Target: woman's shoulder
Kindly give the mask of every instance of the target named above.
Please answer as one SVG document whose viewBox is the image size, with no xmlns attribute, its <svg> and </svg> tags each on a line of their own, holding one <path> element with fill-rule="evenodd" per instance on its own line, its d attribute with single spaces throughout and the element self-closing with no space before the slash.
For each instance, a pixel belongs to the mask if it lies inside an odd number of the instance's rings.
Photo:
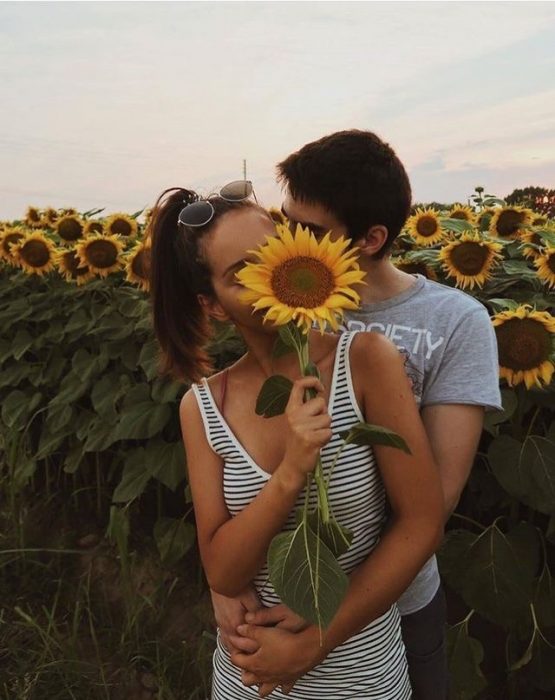
<svg viewBox="0 0 555 700">
<path fill-rule="evenodd" d="M 397 347 L 387 338 L 382 333 L 371 331 L 356 331 L 351 342 L 350 362 L 353 369 L 367 370 L 370 368 L 380 370 L 391 363 L 402 363 L 402 357 Z"/>
</svg>

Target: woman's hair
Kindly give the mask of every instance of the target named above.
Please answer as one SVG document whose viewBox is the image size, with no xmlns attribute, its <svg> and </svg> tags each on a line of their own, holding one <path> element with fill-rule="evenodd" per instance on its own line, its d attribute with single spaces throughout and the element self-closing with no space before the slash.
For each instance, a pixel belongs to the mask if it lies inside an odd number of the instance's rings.
<svg viewBox="0 0 555 700">
<path fill-rule="evenodd" d="M 199 293 L 211 297 L 214 293 L 211 280 L 211 273 L 204 254 L 204 240 L 213 229 L 222 216 L 231 211 L 256 206 L 249 200 L 231 202 L 214 195 L 208 198 L 214 209 L 214 215 L 210 222 L 200 227 L 190 227 L 178 222 L 179 213 L 188 204 L 194 203 L 200 198 L 195 192 L 181 188 L 169 188 L 162 193 L 155 204 L 149 232 L 152 242 L 150 281 L 154 328 L 161 350 L 160 372 L 186 381 L 196 382 L 211 371 L 211 361 L 206 349 L 211 333 L 211 324 L 198 299 Z"/>
</svg>

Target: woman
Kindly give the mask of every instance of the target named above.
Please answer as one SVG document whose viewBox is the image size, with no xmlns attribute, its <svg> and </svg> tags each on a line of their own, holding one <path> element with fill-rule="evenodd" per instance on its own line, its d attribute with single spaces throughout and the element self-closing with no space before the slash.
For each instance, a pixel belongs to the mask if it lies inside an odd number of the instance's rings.
<svg viewBox="0 0 555 700">
<path fill-rule="evenodd" d="M 320 640 L 319 630 L 309 625 L 298 635 L 275 629 L 276 638 L 257 652 L 261 696 L 285 697 L 276 686 L 296 683 L 288 698 L 405 700 L 411 694 L 395 602 L 437 546 L 442 532 L 443 504 L 440 484 L 400 355 L 387 338 L 371 333 L 322 334 L 311 330 L 310 352 L 322 378 L 300 378 L 294 353 L 273 359 L 272 351 L 278 331 L 239 299 L 244 289 L 234 276 L 266 237 L 275 235 L 274 224 L 266 211 L 249 200 L 229 201 L 225 187 L 221 194 L 200 202 L 193 191 L 168 189 L 157 202 L 152 229 L 152 287 L 154 322 L 167 373 L 197 383 L 182 397 L 180 416 L 202 560 L 210 588 L 223 595 L 236 596 L 252 581 L 264 605 L 274 605 L 280 602 L 269 584 L 265 562 L 268 547 L 275 534 L 294 527 L 294 511 L 304 500 L 306 475 L 313 470 L 319 452 L 326 470 L 342 441 L 337 432 L 363 420 L 390 428 L 404 437 L 411 450 L 411 456 L 388 447 L 348 446 L 335 466 L 328 494 L 336 519 L 354 533 L 351 549 L 338 560 L 351 582 L 340 609 Z M 232 322 L 242 336 L 248 350 L 231 368 L 205 379 L 210 370 L 206 349 L 210 319 Z M 241 672 L 219 641 L 214 657 L 213 699 L 242 699 L 258 697 L 258 690 L 243 685 Z M 278 372 L 295 382 L 285 414 L 268 419 L 255 415 L 256 398 L 266 378 Z M 273 653 L 290 654 L 285 676 L 265 679 L 265 662 Z M 385 495 L 393 510 L 386 533 L 383 529 Z M 305 389 L 315 388 L 318 397 L 303 403 Z"/>
</svg>

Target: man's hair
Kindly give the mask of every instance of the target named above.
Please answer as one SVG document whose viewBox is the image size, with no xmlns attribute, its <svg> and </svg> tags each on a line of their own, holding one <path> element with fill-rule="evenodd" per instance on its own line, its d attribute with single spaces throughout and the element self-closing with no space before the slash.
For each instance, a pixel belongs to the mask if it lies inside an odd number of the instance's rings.
<svg viewBox="0 0 555 700">
<path fill-rule="evenodd" d="M 304 146 L 277 165 L 278 181 L 287 188 L 292 197 L 301 201 L 322 205 L 346 226 L 349 236 L 354 240 L 365 234 L 372 225 L 383 225 L 388 229 L 387 241 L 375 257 L 383 257 L 399 234 L 410 212 L 411 200 L 411 187 L 406 171 L 392 148 L 372 132 L 357 130 L 347 130 L 331 134 Z"/>
</svg>

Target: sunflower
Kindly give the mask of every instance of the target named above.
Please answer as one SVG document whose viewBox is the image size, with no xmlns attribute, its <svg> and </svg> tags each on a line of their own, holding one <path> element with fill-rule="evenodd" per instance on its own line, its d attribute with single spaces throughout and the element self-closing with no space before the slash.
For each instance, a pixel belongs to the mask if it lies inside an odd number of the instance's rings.
<svg viewBox="0 0 555 700">
<path fill-rule="evenodd" d="M 0 259 L 3 259 L 12 263 L 17 263 L 13 255 L 12 246 L 25 237 L 25 230 L 21 227 L 11 227 L 3 230 L 0 236 Z"/>
<path fill-rule="evenodd" d="M 48 228 L 55 228 L 55 225 L 59 217 L 59 213 L 55 208 L 51 207 L 47 207 L 42 213 L 41 222 L 42 220 L 42 225 Z"/>
<path fill-rule="evenodd" d="M 269 215 L 276 224 L 287 224 L 288 222 L 285 216 L 281 210 L 271 206 L 268 210 Z"/>
<path fill-rule="evenodd" d="M 431 246 L 437 243 L 443 239 L 444 235 L 437 212 L 432 209 L 417 209 L 414 215 L 407 220 L 405 227 L 415 242 L 424 246 Z"/>
<path fill-rule="evenodd" d="M 476 285 L 481 288 L 486 281 L 491 278 L 491 271 L 494 266 L 502 257 L 500 251 L 504 248 L 501 244 L 483 240 L 475 234 L 463 234 L 460 238 L 442 247 L 439 254 L 439 259 L 448 277 L 453 277 L 457 286 L 463 289 L 469 288 L 473 289 Z"/>
<path fill-rule="evenodd" d="M 392 261 L 396 268 L 410 274 L 419 274 L 433 281 L 437 281 L 438 277 L 433 267 L 421 261 L 407 259 L 406 257 L 401 256 L 396 258 L 392 258 Z"/>
<path fill-rule="evenodd" d="M 105 229 L 109 235 L 119 235 L 125 238 L 133 237 L 137 234 L 138 228 L 137 221 L 128 215 L 121 213 L 117 213 L 110 216 L 105 223 Z"/>
<path fill-rule="evenodd" d="M 127 281 L 138 285 L 144 291 L 149 291 L 150 287 L 151 240 L 148 239 L 133 248 L 128 255 L 125 268 Z"/>
<path fill-rule="evenodd" d="M 553 352 L 555 328 L 555 317 L 545 311 L 541 312 L 533 310 L 530 305 L 522 305 L 513 311 L 503 311 L 493 316 L 492 321 L 496 334 L 499 354 L 500 376 L 506 379 L 510 387 L 524 382 L 528 390 L 535 384 L 539 386 L 550 384 L 555 369 Z"/>
<path fill-rule="evenodd" d="M 538 257 L 533 261 L 537 269 L 537 276 L 541 279 L 551 288 L 555 287 L 555 248 L 548 248 Z"/>
<path fill-rule="evenodd" d="M 76 248 L 73 248 L 65 250 L 61 249 L 55 253 L 55 263 L 61 275 L 69 282 L 74 282 L 78 285 L 81 285 L 93 278 L 94 275 L 87 266 L 81 266 L 77 253 Z"/>
<path fill-rule="evenodd" d="M 98 220 L 91 219 L 86 221 L 83 228 L 83 233 L 85 237 L 97 234 L 104 234 L 104 225 L 102 221 Z"/>
<path fill-rule="evenodd" d="M 258 258 L 259 262 L 247 264 L 236 274 L 238 281 L 248 289 L 242 295 L 243 302 L 252 304 L 255 310 L 267 309 L 264 319 L 281 326 L 293 320 L 306 333 L 316 321 L 323 333 L 327 322 L 336 331 L 344 309 L 357 309 L 360 298 L 350 285 L 362 283 L 365 273 L 359 270 L 355 249 L 346 250 L 351 241 L 342 237 L 332 243 L 329 232 L 319 242 L 307 228 L 298 225 L 293 235 L 285 224 L 276 224 L 277 237 L 266 237 L 266 244 L 257 251 L 250 251 Z"/>
<path fill-rule="evenodd" d="M 42 227 L 42 217 L 40 211 L 37 207 L 29 206 L 27 209 L 25 216 L 25 222 L 28 227 L 34 228 L 38 228 Z"/>
<path fill-rule="evenodd" d="M 123 250 L 123 245 L 116 236 L 105 236 L 95 235 L 87 238 L 77 245 L 76 249 L 80 264 L 84 267 L 86 266 L 94 273 L 104 277 L 110 273 L 121 269 L 122 263 L 121 258 L 121 254 Z"/>
<path fill-rule="evenodd" d="M 482 231 L 488 231 L 490 224 L 492 218 L 495 213 L 495 210 L 491 208 L 485 208 L 477 214 L 476 223 L 477 227 Z"/>
<path fill-rule="evenodd" d="M 534 259 L 543 253 L 540 249 L 545 246 L 545 241 L 535 230 L 526 230 L 522 232 L 520 237 L 524 245 L 522 245 L 522 253 L 525 257 Z"/>
<path fill-rule="evenodd" d="M 56 223 L 55 228 L 58 234 L 64 241 L 73 242 L 83 237 L 83 222 L 80 217 L 72 214 L 63 214 Z"/>
<path fill-rule="evenodd" d="M 504 239 L 516 239 L 520 237 L 532 220 L 532 212 L 528 209 L 516 206 L 510 206 L 501 208 L 497 210 L 490 221 L 489 230 L 490 234 L 496 237 Z"/>
<path fill-rule="evenodd" d="M 454 204 L 449 211 L 448 218 L 461 220 L 466 221 L 474 225 L 476 222 L 476 215 L 472 209 L 468 206 L 464 206 L 460 204 Z"/>
<path fill-rule="evenodd" d="M 26 235 L 12 247 L 13 256 L 16 260 L 18 265 L 29 274 L 37 274 L 41 276 L 50 271 L 54 268 L 54 255 L 55 251 L 53 243 L 46 237 L 42 231 L 37 231 Z"/>
<path fill-rule="evenodd" d="M 547 217 L 533 213 L 533 217 L 534 217 L 531 222 L 532 227 L 533 226 L 545 226 L 548 222 L 548 221 Z"/>
</svg>

